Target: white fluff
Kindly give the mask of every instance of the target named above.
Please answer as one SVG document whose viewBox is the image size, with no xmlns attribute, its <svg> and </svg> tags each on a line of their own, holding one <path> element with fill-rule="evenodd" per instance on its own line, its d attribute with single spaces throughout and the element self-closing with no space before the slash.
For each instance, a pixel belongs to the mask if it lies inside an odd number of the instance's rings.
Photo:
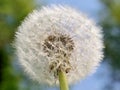
<svg viewBox="0 0 120 90">
<path fill-rule="evenodd" d="M 35 10 L 30 14 L 29 14 L 27 18 L 23 21 L 21 27 L 20 25 L 16 34 L 15 44 L 16 50 L 17 48 L 16 53 L 19 59 L 20 64 L 22 65 L 28 75 L 34 80 L 38 81 L 39 83 L 43 83 L 53 85 L 56 81 L 58 84 L 58 78 L 55 78 L 53 72 L 52 74 L 49 70 L 49 64 L 51 63 L 51 59 L 49 59 L 43 51 L 42 49 L 44 41 L 50 34 L 54 35 L 56 31 L 58 33 L 62 33 L 70 36 L 74 42 L 75 46 L 74 51 L 73 51 L 69 61 L 70 61 L 72 68 L 72 69 L 67 75 L 68 80 L 69 84 L 71 84 L 80 80 L 94 71 L 99 64 L 103 57 L 103 50 L 102 52 L 103 46 L 103 41 L 102 37 L 101 30 L 100 28 L 96 26 L 94 22 L 86 17 L 83 13 L 79 12 L 78 11 L 67 6 L 62 6 L 58 5 L 60 6 L 56 6 L 44 7 L 39 10 Z"/>
</svg>

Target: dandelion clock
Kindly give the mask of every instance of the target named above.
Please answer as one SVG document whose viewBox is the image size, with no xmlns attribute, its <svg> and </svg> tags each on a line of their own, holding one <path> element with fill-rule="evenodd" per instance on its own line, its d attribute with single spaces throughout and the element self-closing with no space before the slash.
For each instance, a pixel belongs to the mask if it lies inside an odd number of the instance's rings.
<svg viewBox="0 0 120 90">
<path fill-rule="evenodd" d="M 95 23 L 91 20 L 87 18 L 84 14 L 68 6 L 65 6 L 56 5 L 52 6 L 44 7 L 43 8 L 39 10 L 35 10 L 30 14 L 25 19 L 19 27 L 17 33 L 16 31 L 16 36 L 15 43 L 16 53 L 18 57 L 20 65 L 22 65 L 23 68 L 25 72 L 26 73 L 34 80 L 40 83 L 42 83 L 52 85 L 59 85 L 60 83 L 60 89 L 63 90 L 68 90 L 68 85 L 66 84 L 72 84 L 78 81 L 79 81 L 94 71 L 99 64 L 103 57 L 103 53 L 102 51 L 103 47 L 103 43 L 101 29 L 95 25 Z"/>
</svg>

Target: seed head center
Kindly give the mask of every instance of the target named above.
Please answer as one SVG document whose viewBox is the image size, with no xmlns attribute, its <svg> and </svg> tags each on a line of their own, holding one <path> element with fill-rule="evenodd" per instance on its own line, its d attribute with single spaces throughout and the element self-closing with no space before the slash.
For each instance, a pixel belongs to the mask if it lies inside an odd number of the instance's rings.
<svg viewBox="0 0 120 90">
<path fill-rule="evenodd" d="M 70 36 L 61 34 L 60 34 L 56 34 L 58 35 L 50 35 L 44 40 L 43 47 L 43 51 L 46 53 L 47 57 L 51 58 L 51 62 L 49 66 L 50 67 L 50 71 L 53 71 L 54 73 L 60 70 L 65 71 L 67 73 L 70 71 L 71 67 L 69 60 L 72 52 L 74 48 L 74 43 L 71 37 L 70 39 Z"/>
</svg>

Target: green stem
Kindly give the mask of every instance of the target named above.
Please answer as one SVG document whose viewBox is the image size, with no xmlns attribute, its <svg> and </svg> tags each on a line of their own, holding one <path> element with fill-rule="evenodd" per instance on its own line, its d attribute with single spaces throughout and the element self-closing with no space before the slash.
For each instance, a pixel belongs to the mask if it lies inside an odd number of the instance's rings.
<svg viewBox="0 0 120 90">
<path fill-rule="evenodd" d="M 66 73 L 62 71 L 58 71 L 59 79 L 60 86 L 60 90 L 69 90 L 68 83 L 66 77 Z"/>
</svg>

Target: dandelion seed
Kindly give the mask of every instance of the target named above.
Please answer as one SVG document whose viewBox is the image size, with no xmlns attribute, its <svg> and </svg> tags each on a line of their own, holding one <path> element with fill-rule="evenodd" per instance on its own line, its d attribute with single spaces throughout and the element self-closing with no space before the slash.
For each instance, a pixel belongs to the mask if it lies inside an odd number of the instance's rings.
<svg viewBox="0 0 120 90">
<path fill-rule="evenodd" d="M 70 84 L 71 84 L 78 81 L 82 79 L 94 71 L 99 64 L 103 57 L 103 51 L 102 53 L 103 46 L 103 42 L 102 38 L 101 29 L 95 25 L 93 21 L 89 19 L 83 14 L 82 13 L 67 6 L 53 6 L 49 7 L 44 7 L 40 10 L 34 10 L 24 21 L 16 33 L 15 46 L 16 46 L 17 54 L 20 64 L 24 67 L 25 71 L 29 74 L 32 79 L 37 81 L 40 83 L 44 83 L 52 85 L 56 82 L 57 84 L 59 83 L 58 78 L 58 72 L 59 70 L 64 71 L 67 75 L 69 85 Z"/>
</svg>

